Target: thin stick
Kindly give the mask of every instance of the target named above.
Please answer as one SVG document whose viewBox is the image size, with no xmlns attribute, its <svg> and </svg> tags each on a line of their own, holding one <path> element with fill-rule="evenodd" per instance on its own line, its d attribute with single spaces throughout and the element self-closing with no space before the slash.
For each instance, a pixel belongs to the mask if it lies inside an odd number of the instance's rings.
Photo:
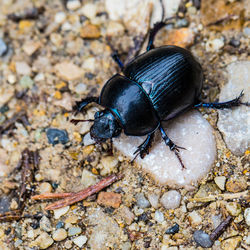
<svg viewBox="0 0 250 250">
<path fill-rule="evenodd" d="M 120 180 L 123 176 L 122 174 L 118 174 L 118 175 L 113 174 L 113 175 L 107 177 L 103 179 L 99 182 L 83 190 L 76 193 L 66 193 L 66 198 L 63 199 L 53 203 L 49 205 L 44 209 L 48 210 L 52 210 L 64 207 L 72 204 L 82 200 L 93 194 L 98 192 L 104 188 L 110 185 L 116 181 Z M 45 200 L 48 196 L 52 196 L 49 194 L 44 194 L 45 198 Z M 57 197 L 61 198 L 62 196 L 62 194 L 52 194 L 55 195 L 60 195 Z M 32 197 L 33 199 L 35 198 L 33 197 Z"/>
<path fill-rule="evenodd" d="M 77 194 L 75 193 L 43 193 L 43 194 L 32 196 L 31 199 L 36 200 L 52 199 L 60 198 L 64 198 L 74 195 L 72 194 Z"/>
</svg>

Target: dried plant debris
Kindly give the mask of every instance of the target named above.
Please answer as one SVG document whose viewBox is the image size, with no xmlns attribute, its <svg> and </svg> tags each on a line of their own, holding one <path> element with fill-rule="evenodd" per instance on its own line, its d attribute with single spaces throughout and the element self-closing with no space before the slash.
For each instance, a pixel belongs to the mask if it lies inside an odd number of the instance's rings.
<svg viewBox="0 0 250 250">
<path fill-rule="evenodd" d="M 78 119 L 91 121 L 101 107 L 92 104 L 82 113 L 74 115 L 73 108 L 75 103 L 83 98 L 99 95 L 103 84 L 120 70 L 111 57 L 113 51 L 117 51 L 123 62 L 128 62 L 137 54 L 145 51 L 149 27 L 162 18 L 161 1 L 165 6 L 165 17 L 170 18 L 167 25 L 156 35 L 155 47 L 171 44 L 190 49 L 202 66 L 205 77 L 202 99 L 208 102 L 223 101 L 237 96 L 244 90 L 243 102 L 249 102 L 249 64 L 250 14 L 248 1 L 209 0 L 205 1 L 193 0 L 131 0 L 127 1 L 109 0 L 56 0 L 52 1 L 4 0 L 0 5 L 0 249 L 104 249 L 159 249 L 195 249 L 205 247 L 212 249 L 250 249 L 249 225 L 250 221 L 249 168 L 250 156 L 247 117 L 249 106 L 235 107 L 232 111 L 203 109 L 195 112 L 194 121 L 200 125 L 200 130 L 191 129 L 183 136 L 191 142 L 187 146 L 182 138 L 177 144 L 186 148 L 193 145 L 196 154 L 183 171 L 177 160 L 177 168 L 166 158 L 160 158 L 167 148 L 153 141 L 154 147 L 142 161 L 138 158 L 132 165 L 127 157 L 138 145 L 122 143 L 119 149 L 117 139 L 113 141 L 113 149 L 109 141 L 97 144 L 90 136 L 91 122 L 70 122 Z M 181 115 L 179 124 L 172 126 L 185 133 Z M 148 165 L 149 158 L 153 156 L 162 162 Z M 198 180 L 193 178 L 193 172 L 200 174 Z M 212 149 L 207 145 L 206 138 L 212 142 Z M 190 165 L 194 167 L 194 171 L 187 172 Z M 41 200 L 30 199 L 36 194 Z M 194 151 L 180 152 L 187 155 Z M 206 128 L 199 121 L 207 123 Z M 211 159 L 206 160 L 212 151 Z"/>
</svg>

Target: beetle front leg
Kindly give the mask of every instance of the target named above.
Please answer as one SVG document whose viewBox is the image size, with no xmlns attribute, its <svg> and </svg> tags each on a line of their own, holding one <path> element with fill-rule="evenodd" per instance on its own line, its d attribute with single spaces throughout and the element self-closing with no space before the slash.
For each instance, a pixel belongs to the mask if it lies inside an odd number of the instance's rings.
<svg viewBox="0 0 250 250">
<path fill-rule="evenodd" d="M 184 149 L 185 151 L 185 148 L 183 147 L 177 146 L 167 135 L 162 127 L 160 126 L 159 128 L 162 135 L 162 138 L 167 146 L 169 146 L 170 150 L 174 152 L 178 159 L 183 169 L 185 169 L 185 167 L 179 154 L 179 149 Z"/>
<path fill-rule="evenodd" d="M 147 154 L 149 153 L 149 150 L 152 145 L 152 144 L 154 137 L 154 133 L 150 133 L 152 134 L 148 134 L 146 139 L 145 139 L 143 143 L 138 146 L 136 151 L 134 153 L 135 156 L 133 160 L 131 161 L 133 162 L 139 154 L 142 160 L 146 155 Z"/>
<path fill-rule="evenodd" d="M 244 94 L 243 95 L 243 91 L 241 91 L 240 95 L 234 99 L 229 101 L 218 103 L 217 102 L 211 103 L 206 103 L 202 102 L 202 101 L 195 105 L 193 106 L 196 108 L 202 107 L 209 108 L 220 109 L 231 108 L 236 106 L 243 105 L 249 106 L 250 105 L 249 103 L 245 103 L 241 102 L 241 98 Z"/>
<path fill-rule="evenodd" d="M 81 100 L 82 101 L 77 101 L 75 106 L 72 108 L 77 112 L 75 113 L 80 113 L 87 105 L 93 102 L 98 103 L 99 99 L 99 97 L 88 97 Z"/>
</svg>

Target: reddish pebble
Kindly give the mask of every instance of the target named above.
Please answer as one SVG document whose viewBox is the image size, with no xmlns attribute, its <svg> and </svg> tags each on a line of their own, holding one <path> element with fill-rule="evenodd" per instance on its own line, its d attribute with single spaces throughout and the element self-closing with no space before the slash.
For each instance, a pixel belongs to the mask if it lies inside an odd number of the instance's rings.
<svg viewBox="0 0 250 250">
<path fill-rule="evenodd" d="M 100 192 L 98 196 L 97 202 L 99 205 L 110 206 L 108 207 L 118 208 L 120 206 L 121 202 L 121 194 L 116 193 L 112 192 Z"/>
</svg>

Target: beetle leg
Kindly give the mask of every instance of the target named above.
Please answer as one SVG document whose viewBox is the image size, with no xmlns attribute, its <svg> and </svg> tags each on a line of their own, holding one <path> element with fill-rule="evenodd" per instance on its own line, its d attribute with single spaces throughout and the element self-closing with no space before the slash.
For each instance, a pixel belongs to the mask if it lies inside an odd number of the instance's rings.
<svg viewBox="0 0 250 250">
<path fill-rule="evenodd" d="M 242 90 L 240 94 L 240 95 L 234 99 L 226 102 L 216 103 L 218 102 L 211 103 L 207 103 L 201 102 L 197 104 L 194 106 L 195 108 L 200 107 L 211 108 L 218 109 L 231 108 L 236 106 L 243 105 L 249 106 L 250 104 L 248 103 L 242 103 L 240 99 L 244 94 Z"/>
<path fill-rule="evenodd" d="M 174 152 L 180 163 L 183 169 L 185 169 L 185 167 L 183 163 L 179 153 L 179 149 L 182 149 L 187 150 L 183 147 L 177 146 L 167 135 L 162 127 L 160 126 L 159 128 L 162 135 L 162 137 L 166 145 L 169 146 L 170 150 Z"/>
<path fill-rule="evenodd" d="M 99 98 L 97 97 L 89 97 L 85 98 L 80 101 L 76 102 L 76 104 L 73 108 L 74 111 L 75 109 L 76 113 L 76 114 L 82 111 L 88 104 L 93 102 L 98 103 Z"/>
<path fill-rule="evenodd" d="M 152 145 L 152 142 L 154 138 L 154 132 L 152 133 L 147 135 L 147 137 L 144 141 L 143 143 L 138 146 L 136 151 L 134 153 L 135 157 L 134 158 L 131 162 L 133 162 L 139 154 L 142 159 L 149 153 L 149 150 Z"/>
</svg>

